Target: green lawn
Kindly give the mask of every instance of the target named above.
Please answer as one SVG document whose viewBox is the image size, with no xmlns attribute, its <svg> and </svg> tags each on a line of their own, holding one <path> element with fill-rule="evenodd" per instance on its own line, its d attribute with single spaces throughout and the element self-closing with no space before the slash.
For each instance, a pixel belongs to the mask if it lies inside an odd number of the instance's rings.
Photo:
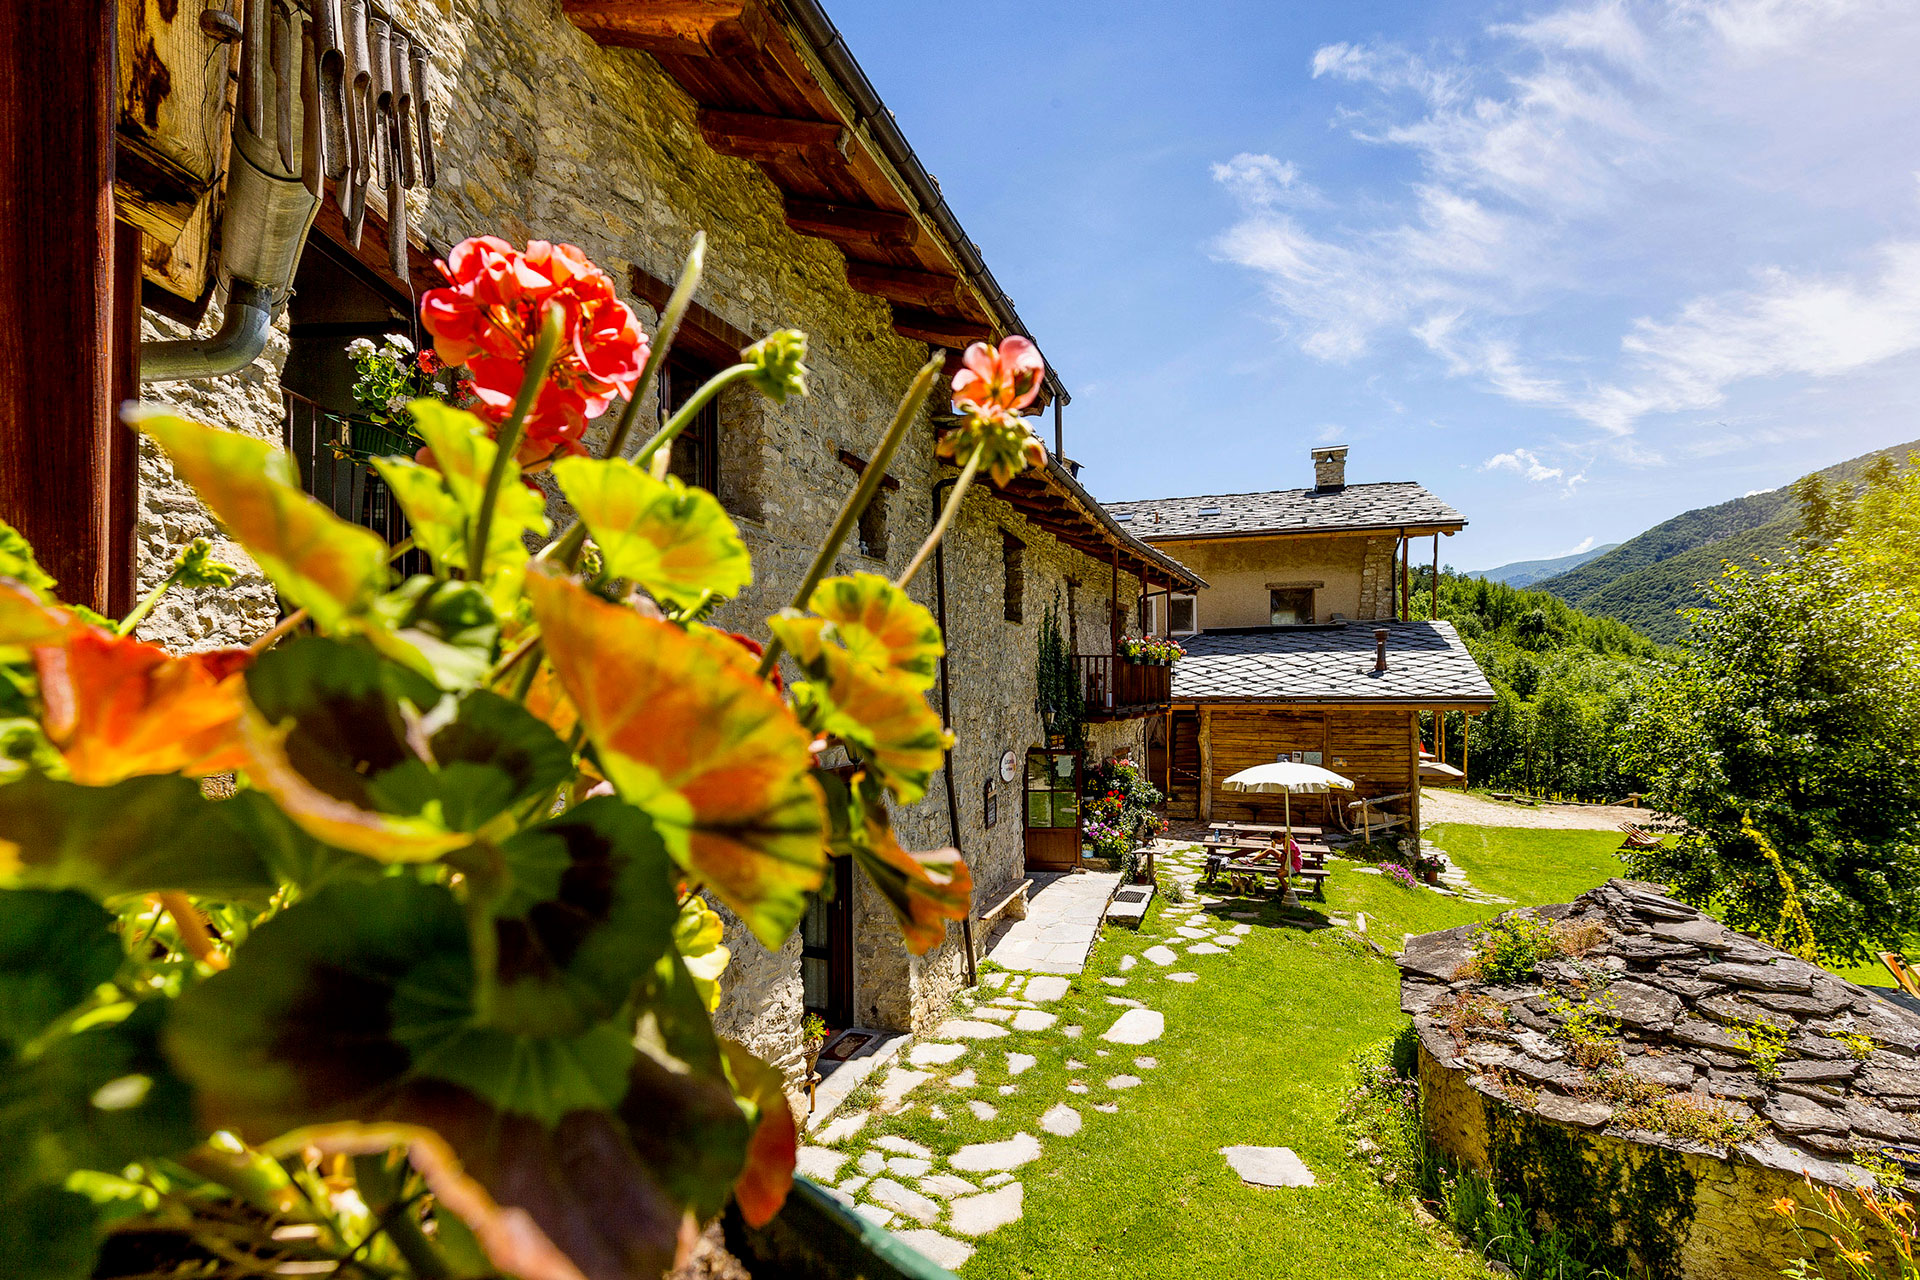
<svg viewBox="0 0 1920 1280">
<path fill-rule="evenodd" d="M 1159 897 L 1140 931 L 1109 930 L 1068 997 L 1048 1008 L 1062 1015 L 1053 1028 L 980 1043 L 938 1074 L 974 1071 L 975 1087 L 959 1092 L 934 1079 L 916 1088 L 901 1114 L 878 1117 L 841 1149 L 853 1156 L 882 1134 L 899 1134 L 948 1155 L 962 1145 L 1037 1131 L 1038 1115 L 1063 1098 L 1083 1114 L 1085 1125 L 1074 1137 L 1045 1137 L 1042 1157 L 1016 1173 L 1025 1188 L 1024 1217 L 982 1238 L 961 1273 L 967 1280 L 1104 1277 L 1482 1277 L 1488 1273 L 1444 1233 L 1418 1225 L 1405 1201 L 1379 1188 L 1369 1169 L 1346 1156 L 1346 1136 L 1335 1120 L 1348 1087 L 1350 1060 L 1360 1049 L 1393 1033 L 1400 1023 L 1395 967 L 1335 929 L 1285 927 L 1270 903 L 1229 902 L 1210 908 L 1221 925 L 1252 924 L 1244 943 L 1223 955 L 1182 956 L 1172 971 L 1195 971 L 1198 983 L 1178 985 L 1144 959 L 1123 973 L 1120 961 L 1157 943 L 1184 946 L 1168 916 L 1182 912 Z M 1610 833 L 1453 828 L 1428 833 L 1486 887 L 1528 903 L 1563 900 L 1616 874 Z M 1397 951 L 1404 935 L 1489 917 L 1501 908 L 1400 888 L 1350 862 L 1335 861 L 1326 904 L 1312 903 L 1314 925 L 1333 913 L 1368 915 L 1370 936 Z M 1244 1186 L 1217 1151 L 1232 1144 L 1288 1145 L 1315 1171 L 1321 1185 L 1302 1191 Z M 1142 1049 L 1105 1045 L 1096 1038 L 1121 1012 L 1109 996 L 1136 998 L 1166 1015 L 1166 1034 Z M 1039 1064 L 1016 1078 L 1007 1073 L 1007 1049 L 1034 1054 Z M 1123 1072 L 1145 1078 L 1138 1088 L 1109 1092 L 1104 1081 Z M 966 1107 L 970 1098 L 995 1105 L 999 1115 L 981 1121 Z M 1117 1114 L 1097 1114 L 1091 1103 L 1117 1101 Z M 1134 1068 L 1136 1053 L 1158 1059 L 1153 1068 Z M 1244 923 L 1229 913 L 1251 908 L 1260 916 Z M 1068 1094 L 1070 1080 L 1087 1084 L 1086 1095 Z M 1100 982 L 1111 975 L 1127 978 L 1121 989 Z"/>
</svg>

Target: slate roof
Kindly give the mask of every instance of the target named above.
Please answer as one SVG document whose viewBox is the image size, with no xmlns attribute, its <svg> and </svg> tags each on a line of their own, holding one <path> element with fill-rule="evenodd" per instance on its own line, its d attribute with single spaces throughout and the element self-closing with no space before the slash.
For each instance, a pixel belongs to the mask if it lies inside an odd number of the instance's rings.
<svg viewBox="0 0 1920 1280">
<path fill-rule="evenodd" d="M 1431 702 L 1451 704 L 1494 701 L 1494 691 L 1450 623 L 1435 621 L 1354 623 L 1339 628 L 1277 629 L 1203 633 L 1182 640 L 1188 655 L 1173 666 L 1172 700 L 1264 700 L 1310 702 Z M 1388 671 L 1374 673 L 1375 627 L 1388 630 Z"/>
<path fill-rule="evenodd" d="M 1338 490 L 1295 489 L 1253 493 L 1135 500 L 1105 504 L 1114 517 L 1130 516 L 1123 525 L 1140 538 L 1150 541 L 1171 539 L 1284 532 L 1386 529 L 1433 526 L 1465 527 L 1467 520 L 1416 482 L 1382 482 L 1350 485 Z M 1217 509 L 1217 514 L 1203 515 L 1205 509 Z"/>
</svg>

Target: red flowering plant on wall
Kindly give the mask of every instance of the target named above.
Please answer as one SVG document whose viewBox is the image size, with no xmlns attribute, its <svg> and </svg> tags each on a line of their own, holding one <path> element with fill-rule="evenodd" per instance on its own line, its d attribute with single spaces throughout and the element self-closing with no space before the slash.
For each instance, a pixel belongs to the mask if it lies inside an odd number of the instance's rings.
<svg viewBox="0 0 1920 1280">
<path fill-rule="evenodd" d="M 700 241 L 650 340 L 602 273 L 573 247 L 476 239 L 457 247 L 423 309 L 440 358 L 472 371 L 480 415 L 425 399 L 407 406 L 431 459 L 376 459 L 432 570 L 395 582 L 393 549 L 304 494 L 289 458 L 265 442 L 147 407 L 129 413 L 294 611 L 247 650 L 175 656 L 130 637 L 152 598 L 119 626 L 61 604 L 18 536 L 0 526 L 0 1040 L 10 1099 L 0 1127 L 0 1274 L 83 1278 L 108 1237 L 135 1239 L 145 1270 L 393 1278 L 494 1276 L 601 1280 L 661 1274 L 731 1199 L 750 1225 L 779 1211 L 793 1176 L 797 1134 L 782 1070 L 716 1033 L 712 1018 L 729 955 L 720 907 L 769 949 L 791 936 L 836 854 L 860 865 L 917 954 L 938 946 L 971 905 L 971 876 L 955 851 L 904 849 L 887 808 L 920 800 L 952 739 L 927 702 L 944 640 L 905 586 L 939 532 L 899 580 L 827 572 L 935 387 L 938 356 L 919 371 L 786 609 L 765 621 L 764 644 L 704 621 L 752 580 L 742 536 L 713 496 L 666 473 L 673 440 L 723 386 L 740 381 L 777 400 L 806 393 L 805 335 L 770 334 L 643 439 L 639 410 L 700 276 Z M 573 521 L 556 535 L 520 461 L 549 462 Z M 231 583 L 203 546 L 185 553 L 165 587 Z M 1013 370 L 1012 399 L 1037 375 L 1033 355 L 1009 341 L 988 365 Z M 598 457 L 584 447 L 586 424 L 622 403 Z M 849 778 L 814 766 L 829 741 L 857 764 Z"/>
</svg>

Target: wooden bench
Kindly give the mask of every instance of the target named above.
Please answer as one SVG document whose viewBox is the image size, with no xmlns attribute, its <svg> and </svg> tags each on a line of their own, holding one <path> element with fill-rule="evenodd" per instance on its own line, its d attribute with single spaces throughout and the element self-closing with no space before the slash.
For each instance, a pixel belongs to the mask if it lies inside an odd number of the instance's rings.
<svg viewBox="0 0 1920 1280">
<path fill-rule="evenodd" d="M 1277 878 L 1284 885 L 1289 878 L 1286 866 L 1278 861 L 1238 861 L 1224 863 L 1220 870 L 1230 878 L 1241 875 Z M 1301 870 L 1291 874 L 1309 883 L 1314 898 L 1325 901 L 1324 883 L 1330 874 L 1326 869 L 1304 866 Z"/>
<path fill-rule="evenodd" d="M 1229 821 L 1216 821 L 1209 824 L 1210 832 L 1275 836 L 1284 836 L 1289 828 L 1279 824 L 1260 824 Z M 1296 838 L 1303 836 L 1317 837 L 1324 834 L 1324 829 L 1317 825 L 1299 823 L 1293 825 L 1292 832 Z"/>
<path fill-rule="evenodd" d="M 1028 902 L 1026 897 L 1034 882 L 1029 879 L 1022 882 L 1003 898 L 980 914 L 978 919 L 983 931 L 1003 916 L 1016 920 L 1026 918 Z"/>
<path fill-rule="evenodd" d="M 1661 848 L 1662 838 L 1630 821 L 1620 822 L 1619 828 L 1626 834 L 1620 849 L 1643 851 Z"/>
</svg>

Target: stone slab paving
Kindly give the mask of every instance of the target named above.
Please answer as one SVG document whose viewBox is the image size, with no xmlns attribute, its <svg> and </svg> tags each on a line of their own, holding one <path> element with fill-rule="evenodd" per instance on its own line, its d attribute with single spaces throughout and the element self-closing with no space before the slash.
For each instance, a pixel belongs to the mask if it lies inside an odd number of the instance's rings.
<svg viewBox="0 0 1920 1280">
<path fill-rule="evenodd" d="M 938 1265 L 951 1270 L 963 1265 L 974 1253 L 973 1246 L 952 1239 L 937 1231 L 922 1228 L 895 1232 L 896 1237 Z"/>
<path fill-rule="evenodd" d="M 985 1022 L 973 1019 L 950 1019 L 938 1025 L 933 1034 L 943 1038 L 968 1039 L 989 1039 L 1005 1037 L 1010 1034 L 1008 1028 L 991 1022 Z"/>
<path fill-rule="evenodd" d="M 950 1207 L 950 1227 L 955 1231 L 971 1237 L 976 1237 L 1018 1220 L 1023 1213 L 1024 1201 L 1023 1183 L 1012 1182 L 989 1192 L 954 1200 Z"/>
<path fill-rule="evenodd" d="M 1096 937 L 1110 900 L 1119 885 L 1119 873 L 1034 873 L 1035 888 L 1029 894 L 1026 918 L 1015 922 L 991 946 L 987 957 L 1010 971 L 1059 975 L 1080 974 Z"/>
<path fill-rule="evenodd" d="M 1271 1187 L 1311 1187 L 1317 1185 L 1317 1178 L 1290 1148 L 1237 1145 L 1223 1148 L 1219 1151 L 1242 1180 L 1252 1185 Z"/>
<path fill-rule="evenodd" d="M 1179 955 L 1164 945 L 1155 945 L 1148 948 L 1143 954 L 1144 958 L 1162 967 L 1169 966 L 1177 961 Z"/>
<path fill-rule="evenodd" d="M 1032 1068 L 1037 1062 L 1037 1058 L 1033 1055 L 1010 1051 L 1007 1055 L 1007 1068 L 1009 1075 L 1017 1076 Z"/>
<path fill-rule="evenodd" d="M 1037 1159 L 1041 1153 L 1041 1143 L 1032 1134 L 1018 1133 L 1011 1138 L 997 1142 L 970 1144 L 962 1147 L 949 1158 L 948 1162 L 953 1168 L 966 1172 L 995 1172 L 1012 1170 Z"/>
<path fill-rule="evenodd" d="M 1100 1037 L 1108 1042 L 1132 1045 L 1142 1045 L 1156 1040 L 1163 1034 L 1165 1027 L 1164 1015 L 1158 1011 L 1142 1008 L 1131 1008 L 1124 1011 L 1117 1021 Z"/>
<path fill-rule="evenodd" d="M 1011 1023 L 1013 1030 L 1025 1032 L 1035 1032 L 1048 1030 L 1058 1019 L 1058 1014 L 1040 1010 L 1022 1010 L 1015 1015 Z"/>
<path fill-rule="evenodd" d="M 956 1042 L 923 1042 L 912 1047 L 908 1054 L 908 1060 L 912 1066 L 919 1067 L 948 1064 L 962 1056 L 966 1050 L 966 1045 Z"/>
<path fill-rule="evenodd" d="M 1166 979 L 1173 982 L 1187 984 L 1198 982 L 1198 974 L 1190 971 L 1183 971 L 1167 974 Z"/>
<path fill-rule="evenodd" d="M 1047 1133 L 1055 1136 L 1068 1137 L 1078 1133 L 1082 1126 L 1082 1119 L 1079 1112 L 1063 1103 L 1058 1103 L 1041 1116 L 1039 1123 L 1041 1128 Z"/>
</svg>

